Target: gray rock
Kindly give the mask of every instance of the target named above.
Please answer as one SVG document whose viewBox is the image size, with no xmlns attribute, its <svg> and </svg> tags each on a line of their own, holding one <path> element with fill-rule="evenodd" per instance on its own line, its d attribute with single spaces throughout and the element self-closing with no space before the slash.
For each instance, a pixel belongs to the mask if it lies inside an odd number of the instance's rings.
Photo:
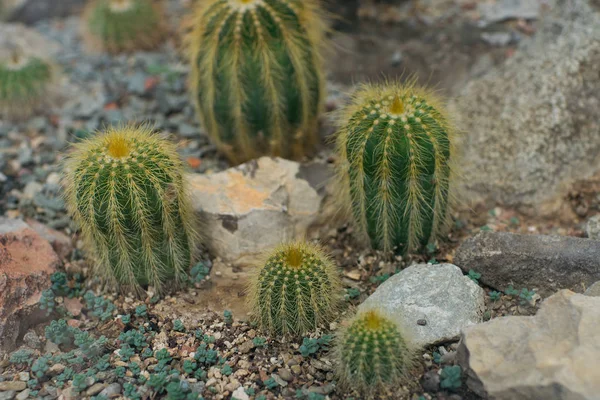
<svg viewBox="0 0 600 400">
<path fill-rule="evenodd" d="M 214 174 L 192 174 L 190 178 L 194 209 L 199 213 L 206 244 L 215 256 L 219 257 L 225 262 L 240 266 L 246 266 L 255 264 L 264 251 L 284 241 L 306 237 L 311 229 L 324 223 L 331 214 L 326 202 L 329 193 L 325 185 L 331 173 L 328 165 L 320 163 L 302 165 L 295 162 L 276 158 L 263 157 L 257 160 Z"/>
<path fill-rule="evenodd" d="M 33 349 L 41 349 L 42 345 L 41 341 L 38 336 L 34 331 L 28 331 L 23 337 L 23 342 L 29 347 Z"/>
<path fill-rule="evenodd" d="M 25 389 L 16 396 L 16 400 L 25 400 L 29 397 L 30 391 L 30 389 Z"/>
<path fill-rule="evenodd" d="M 478 10 L 485 24 L 493 23 L 503 21 L 509 19 L 535 19 L 539 17 L 541 9 L 541 2 L 538 0 L 497 0 L 493 2 L 483 2 L 478 4 Z"/>
<path fill-rule="evenodd" d="M 100 396 L 104 396 L 110 399 L 111 398 L 117 397 L 121 392 L 121 385 L 118 383 L 112 383 L 100 392 Z"/>
<path fill-rule="evenodd" d="M 580 289 L 583 284 L 587 286 L 600 279 L 600 241 L 571 237 L 514 234 L 505 232 L 481 232 L 475 236 L 465 241 L 456 252 L 454 262 L 465 272 L 472 269 L 481 274 L 481 282 L 495 289 L 503 291 L 511 284 L 518 289 L 522 288 L 535 289 L 543 296 L 553 293 L 560 289 Z"/>
<path fill-rule="evenodd" d="M 463 275 L 457 266 L 450 264 L 417 264 L 404 269 L 384 282 L 364 303 L 359 306 L 359 310 L 380 309 L 388 315 L 402 328 L 406 331 L 409 338 L 417 346 L 425 346 L 454 340 L 458 339 L 461 329 L 482 322 L 484 307 L 484 291 L 469 278 Z M 418 323 L 419 320 L 425 320 L 425 325 Z"/>
<path fill-rule="evenodd" d="M 469 388 L 483 397 L 498 400 L 531 399 L 556 400 L 598 400 L 600 391 L 600 343 L 598 339 L 598 322 L 600 318 L 600 298 L 581 295 L 566 290 L 562 290 L 544 301 L 536 316 L 514 316 L 498 318 L 482 324 L 468 328 L 463 332 L 458 351 L 459 362 L 466 374 Z"/>
<path fill-rule="evenodd" d="M 2 18 L 9 21 L 16 22 L 21 22 L 27 24 L 31 24 L 44 19 L 61 18 L 69 15 L 79 13 L 86 0 L 62 0 L 58 1 L 54 0 L 2 0 Z"/>
<path fill-rule="evenodd" d="M 598 240 L 600 240 L 600 214 L 592 217 L 587 220 L 586 225 L 586 229 L 587 237 L 591 239 Z"/>
<path fill-rule="evenodd" d="M 127 87 L 129 92 L 135 94 L 139 95 L 143 95 L 146 90 L 145 86 L 147 77 L 147 75 L 141 72 L 137 72 L 128 78 L 128 82 Z"/>
<path fill-rule="evenodd" d="M 13 23 L 0 23 L 0 59 L 7 59 L 11 54 L 12 50 L 15 46 L 27 56 L 31 56 L 40 57 L 46 59 L 51 59 L 62 50 L 60 44 L 45 37 L 36 31 L 21 24 Z"/>
<path fill-rule="evenodd" d="M 589 287 L 587 289 L 584 294 L 585 295 L 589 296 L 600 297 L 600 281 L 597 281 Z"/>
<path fill-rule="evenodd" d="M 431 370 L 426 372 L 421 380 L 421 384 L 424 390 L 431 393 L 437 393 L 440 388 L 440 376 L 437 370 Z"/>
<path fill-rule="evenodd" d="M 483 32 L 480 37 L 487 43 L 494 46 L 501 46 L 499 47 L 505 46 L 511 43 L 512 39 L 511 33 L 507 32 Z"/>
<path fill-rule="evenodd" d="M 484 201 L 518 207 L 521 211 L 533 214 L 553 214 L 563 203 L 563 195 L 574 181 L 590 177 L 600 170 L 600 122 L 597 117 L 600 100 L 600 9 L 588 0 L 558 0 L 552 14 L 548 15 L 533 39 L 521 42 L 519 50 L 500 67 L 469 83 L 451 105 L 456 114 L 460 129 L 465 132 L 461 164 L 464 183 L 473 201 Z"/>
<path fill-rule="evenodd" d="M 13 390 L 2 390 L 4 391 L 0 391 L 0 400 L 11 400 L 15 398 L 16 392 Z"/>
</svg>

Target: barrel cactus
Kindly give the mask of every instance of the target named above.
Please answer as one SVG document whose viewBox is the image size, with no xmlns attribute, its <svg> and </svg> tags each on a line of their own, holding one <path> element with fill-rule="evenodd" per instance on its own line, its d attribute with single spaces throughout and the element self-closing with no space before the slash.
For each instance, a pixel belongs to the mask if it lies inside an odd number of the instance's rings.
<svg viewBox="0 0 600 400">
<path fill-rule="evenodd" d="M 337 137 L 337 146 L 340 163 L 339 168 L 340 183 L 343 193 L 339 198 L 350 208 L 359 231 L 369 238 L 373 248 L 401 253 L 412 251 L 434 240 L 444 229 L 449 218 L 451 179 L 453 172 L 451 161 L 455 156 L 454 145 L 454 128 L 439 100 L 430 92 L 413 84 L 387 83 L 380 85 L 365 84 L 356 91 L 349 105 L 339 112 L 339 129 Z"/>
<path fill-rule="evenodd" d="M 217 146 L 235 164 L 267 154 L 289 158 L 300 158 L 318 142 L 317 119 L 324 95 L 324 81 L 322 69 L 321 48 L 325 38 L 325 27 L 322 10 L 316 0 L 207 0 L 199 3 L 193 23 L 193 29 L 188 38 L 191 68 L 191 87 L 201 121 Z"/>
<path fill-rule="evenodd" d="M 414 353 L 400 328 L 380 311 L 376 310 L 366 310 L 358 313 L 341 332 L 336 339 L 335 353 L 338 365 L 339 380 L 341 385 L 358 392 L 365 397 L 375 394 L 383 394 L 388 390 L 396 388 L 400 385 L 410 369 L 414 366 Z"/>
<path fill-rule="evenodd" d="M 8 59 L 0 61 L 0 116 L 8 119 L 28 117 L 45 99 L 51 86 L 53 79 L 53 68 L 48 62 L 39 58 L 25 55 L 16 48 Z"/>
<path fill-rule="evenodd" d="M 333 263 L 318 246 L 303 242 L 294 242 L 279 246 L 268 255 L 265 263 L 258 268 L 250 286 L 250 298 L 255 321 L 262 330 L 274 335 L 301 335 L 314 330 L 322 324 L 327 324 L 335 318 L 342 295 L 341 283 L 337 269 Z"/>
<path fill-rule="evenodd" d="M 151 128 L 144 126 L 125 126 L 108 130 L 74 145 L 75 149 L 66 159 L 64 180 L 66 203 L 71 214 L 79 224 L 86 244 L 96 259 L 96 273 L 109 284 L 141 293 L 143 286 L 150 285 L 159 293 L 164 291 L 167 281 L 173 281 L 176 285 L 183 280 L 190 265 L 196 237 L 192 224 L 193 214 L 186 188 L 183 167 L 174 145 L 159 137 Z"/>
<path fill-rule="evenodd" d="M 155 48 L 164 38 L 164 26 L 161 20 L 162 16 L 161 7 L 151 0 L 93 0 L 85 8 L 83 25 L 84 37 L 93 50 L 105 50 L 112 53 L 125 52 L 136 50 L 149 50 Z"/>
</svg>

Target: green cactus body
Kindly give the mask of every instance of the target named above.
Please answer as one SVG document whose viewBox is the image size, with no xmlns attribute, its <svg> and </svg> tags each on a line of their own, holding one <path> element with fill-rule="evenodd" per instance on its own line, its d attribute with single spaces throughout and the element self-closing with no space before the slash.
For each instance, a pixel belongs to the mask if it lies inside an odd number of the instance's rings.
<svg viewBox="0 0 600 400">
<path fill-rule="evenodd" d="M 437 99 L 430 93 L 411 84 L 405 86 L 393 83 L 380 86 L 365 85 L 356 92 L 350 105 L 339 114 L 340 129 L 337 139 L 342 190 L 347 194 L 341 197 L 348 203 L 359 228 L 370 240 L 373 247 L 387 251 L 394 249 L 398 252 L 412 251 L 434 239 L 445 228 L 448 217 L 451 170 L 450 162 L 453 151 L 453 129 Z"/>
<path fill-rule="evenodd" d="M 89 3 L 84 13 L 84 37 L 93 50 L 104 50 L 114 53 L 155 48 L 164 38 L 164 31 L 161 19 L 161 8 L 150 0 L 96 0 Z"/>
<path fill-rule="evenodd" d="M 53 79 L 52 66 L 42 59 L 22 55 L 15 51 L 11 58 L 0 63 L 0 114 L 7 118 L 13 118 L 26 117 L 44 100 Z"/>
<path fill-rule="evenodd" d="M 296 242 L 280 246 L 271 253 L 262 267 L 258 268 L 250 287 L 251 301 L 254 317 L 259 327 L 263 330 L 275 335 L 302 335 L 315 329 L 322 324 L 327 324 L 335 318 L 342 292 L 339 276 L 335 265 L 317 246 L 307 243 Z"/>
<path fill-rule="evenodd" d="M 64 177 L 66 200 L 70 213 L 79 224 L 88 247 L 96 258 L 96 271 L 108 284 L 117 284 L 123 289 L 133 289 L 140 292 L 142 285 L 151 284 L 157 292 L 163 292 L 167 281 L 181 282 L 191 262 L 191 255 L 194 248 L 195 234 L 191 222 L 193 215 L 185 183 L 182 164 L 173 145 L 157 136 L 150 128 L 128 126 L 121 128 L 111 128 L 106 132 L 75 145 L 75 150 L 67 158 Z"/>
<path fill-rule="evenodd" d="M 189 50 L 192 68 L 191 85 L 199 114 L 204 126 L 222 152 L 234 163 L 240 163 L 264 154 L 298 159 L 318 142 L 317 118 L 322 106 L 324 87 L 320 49 L 325 38 L 322 12 L 315 0 L 206 0 L 199 5 L 194 22 L 194 29 L 189 38 Z"/>
<path fill-rule="evenodd" d="M 365 395 L 380 393 L 398 386 L 414 364 L 413 352 L 409 348 L 406 339 L 397 325 L 378 311 L 370 310 L 359 313 L 342 332 L 337 338 L 335 354 L 338 362 L 338 372 L 341 384 Z"/>
</svg>

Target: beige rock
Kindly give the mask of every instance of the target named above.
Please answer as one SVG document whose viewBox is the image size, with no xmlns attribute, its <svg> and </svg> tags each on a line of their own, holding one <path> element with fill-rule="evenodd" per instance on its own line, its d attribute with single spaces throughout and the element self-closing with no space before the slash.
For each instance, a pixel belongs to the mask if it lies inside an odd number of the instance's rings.
<svg viewBox="0 0 600 400">
<path fill-rule="evenodd" d="M 0 353 L 14 349 L 17 337 L 32 325 L 42 322 L 47 318 L 44 312 L 39 309 L 38 304 L 42 291 L 50 287 L 50 275 L 55 272 L 60 260 L 48 242 L 42 238 L 24 222 L 20 220 L 0 218 Z"/>
<path fill-rule="evenodd" d="M 576 294 L 568 290 L 563 290 L 545 300 L 536 316 L 513 316 L 500 318 L 468 328 L 463 333 L 457 356 L 460 364 L 466 373 L 468 386 L 477 393 L 498 400 L 532 399 L 555 400 L 598 400 L 600 391 L 600 298 Z"/>
<path fill-rule="evenodd" d="M 195 210 L 200 214 L 203 224 L 202 229 L 206 242 L 214 256 L 220 257 L 225 262 L 241 267 L 255 264 L 264 251 L 286 240 L 297 239 L 307 236 L 311 230 L 323 223 L 331 213 L 324 210 L 328 191 L 325 185 L 331 175 L 329 166 L 322 163 L 302 164 L 277 158 L 263 157 L 237 167 L 213 174 L 195 174 L 190 177 Z"/>
<path fill-rule="evenodd" d="M 584 294 L 588 296 L 599 297 L 600 297 L 600 281 L 593 283 L 589 288 L 588 287 Z"/>
<path fill-rule="evenodd" d="M 73 250 L 73 246 L 71 238 L 63 233 L 53 229 L 33 219 L 27 219 L 26 221 L 29 226 L 39 234 L 39 235 L 50 243 L 55 251 L 62 260 L 66 260 Z"/>
<path fill-rule="evenodd" d="M 18 381 L 7 381 L 3 382 L 0 382 L 0 391 L 21 391 L 25 389 L 26 387 L 26 382 Z"/>
</svg>

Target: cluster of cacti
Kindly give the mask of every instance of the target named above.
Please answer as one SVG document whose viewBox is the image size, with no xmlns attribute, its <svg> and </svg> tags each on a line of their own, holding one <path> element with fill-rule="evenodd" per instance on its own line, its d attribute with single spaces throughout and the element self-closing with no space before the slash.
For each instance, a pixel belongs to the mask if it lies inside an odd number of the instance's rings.
<svg viewBox="0 0 600 400">
<path fill-rule="evenodd" d="M 316 0 L 205 0 L 199 4 L 194 21 L 194 29 L 189 38 L 189 53 L 192 70 L 191 84 L 199 115 L 205 128 L 221 151 L 235 164 L 266 154 L 291 158 L 300 158 L 318 142 L 317 119 L 324 95 L 324 81 L 322 69 L 321 50 L 325 29 L 322 10 Z"/>
<path fill-rule="evenodd" d="M 93 50 L 105 50 L 113 53 L 136 50 L 147 50 L 155 48 L 164 38 L 164 33 L 161 9 L 157 3 L 150 0 L 93 0 L 88 4 L 84 13 L 83 27 L 84 31 L 84 37 Z"/>
<path fill-rule="evenodd" d="M 337 338 L 335 351 L 338 363 L 338 374 L 341 385 L 357 391 L 365 396 L 378 393 L 383 393 L 398 386 L 414 364 L 413 352 L 410 350 L 407 339 L 396 323 L 377 310 L 366 310 L 358 313 Z"/>
<path fill-rule="evenodd" d="M 161 138 L 148 127 L 125 126 L 120 128 L 113 128 L 75 145 L 75 149 L 68 157 L 65 164 L 65 184 L 67 205 L 71 214 L 79 224 L 88 247 L 96 257 L 96 271 L 107 283 L 119 285 L 123 289 L 140 291 L 142 285 L 152 285 L 157 292 L 164 292 L 166 280 L 182 281 L 188 270 L 195 244 L 195 233 L 191 223 L 193 215 L 183 173 L 183 167 L 174 145 Z"/>
<path fill-rule="evenodd" d="M 53 68 L 49 63 L 39 58 L 24 55 L 19 50 L 15 49 L 10 58 L 0 61 L 0 116 L 7 118 L 20 118 L 28 116 L 37 107 L 43 102 L 47 94 L 53 79 Z"/>
<path fill-rule="evenodd" d="M 330 322 L 335 318 L 339 303 L 342 297 L 340 280 L 336 266 L 323 252 L 318 246 L 303 242 L 294 242 L 279 246 L 269 255 L 264 264 L 258 268 L 250 286 L 250 301 L 255 321 L 260 328 L 274 335 L 302 335 Z"/>
<path fill-rule="evenodd" d="M 450 161 L 453 156 L 453 127 L 440 103 L 432 93 L 409 82 L 405 85 L 394 83 L 379 85 L 365 84 L 356 91 L 349 105 L 338 114 L 340 128 L 336 139 L 340 161 L 340 183 L 344 194 L 339 197 L 349 205 L 359 230 L 367 236 L 374 248 L 399 252 L 412 251 L 426 244 L 442 232 L 448 218 L 450 180 L 452 172 Z"/>
</svg>

